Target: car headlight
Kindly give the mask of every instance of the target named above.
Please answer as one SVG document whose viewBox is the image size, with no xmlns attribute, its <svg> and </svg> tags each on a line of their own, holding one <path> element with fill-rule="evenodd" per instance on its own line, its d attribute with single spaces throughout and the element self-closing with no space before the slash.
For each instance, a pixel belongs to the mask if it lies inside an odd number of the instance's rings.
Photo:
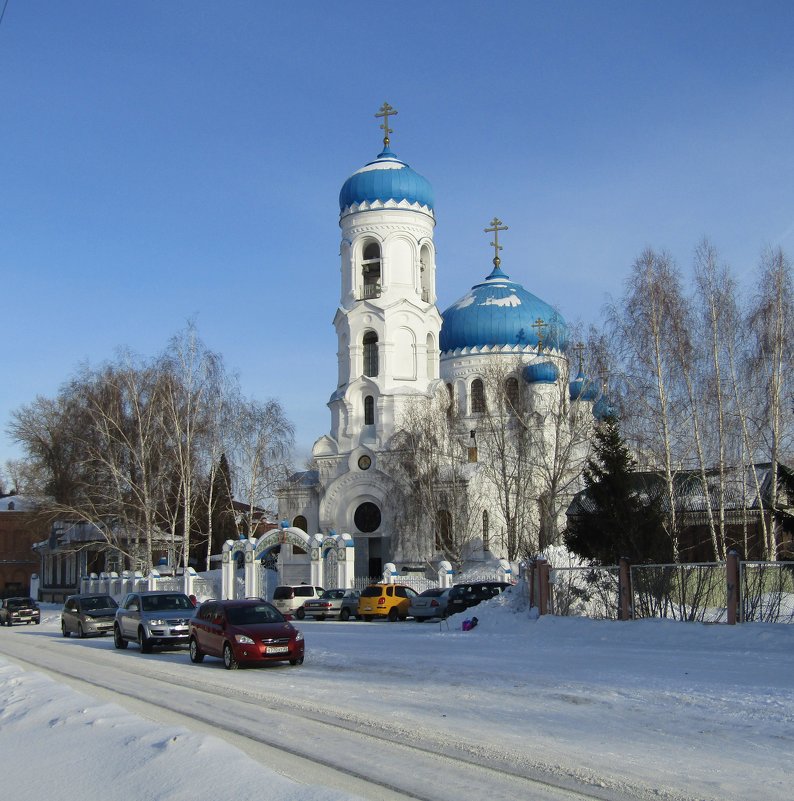
<svg viewBox="0 0 794 801">
<path fill-rule="evenodd" d="M 301 641 L 305 638 L 304 637 L 302 632 L 298 630 L 297 632 L 296 630 L 296 641 Z"/>
<path fill-rule="evenodd" d="M 236 642 L 240 644 L 244 644 L 253 645 L 255 641 L 250 637 L 246 635 L 241 634 L 237 634 L 235 637 Z"/>
<path fill-rule="evenodd" d="M 151 619 L 147 622 L 151 625 L 157 626 L 166 625 L 167 621 L 163 619 Z"/>
</svg>

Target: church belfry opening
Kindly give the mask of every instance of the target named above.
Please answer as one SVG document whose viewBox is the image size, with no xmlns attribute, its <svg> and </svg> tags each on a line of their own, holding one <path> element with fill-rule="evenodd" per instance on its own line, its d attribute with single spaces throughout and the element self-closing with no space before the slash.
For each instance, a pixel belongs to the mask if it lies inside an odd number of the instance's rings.
<svg viewBox="0 0 794 801">
<path fill-rule="evenodd" d="M 361 266 L 362 288 L 362 299 L 376 298 L 380 296 L 381 286 L 381 251 L 378 242 L 369 242 L 364 248 Z"/>
</svg>

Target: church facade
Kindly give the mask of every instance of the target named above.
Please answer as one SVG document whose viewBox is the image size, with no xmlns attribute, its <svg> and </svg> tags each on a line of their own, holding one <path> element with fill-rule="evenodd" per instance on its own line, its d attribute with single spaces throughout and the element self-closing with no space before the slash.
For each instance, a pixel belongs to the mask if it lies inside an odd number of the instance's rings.
<svg viewBox="0 0 794 801">
<path fill-rule="evenodd" d="M 310 534 L 349 533 L 355 542 L 355 575 L 379 577 L 387 562 L 414 571 L 451 556 L 443 545 L 450 532 L 438 533 L 444 519 L 438 509 L 411 524 L 410 548 L 406 536 L 408 495 L 395 503 L 394 453 L 397 434 L 440 399 L 459 436 L 461 452 L 467 456 L 462 475 L 470 503 L 465 515 L 477 518 L 463 552 L 454 556 L 456 562 L 516 557 L 516 549 L 509 546 L 509 528 L 489 464 L 493 454 L 491 430 L 496 399 L 492 397 L 496 373 L 503 408 L 521 405 L 523 419 L 532 420 L 534 449 L 545 449 L 559 435 L 560 421 L 556 411 L 562 408 L 567 431 L 584 404 L 591 422 L 594 396 L 581 373 L 570 381 L 568 329 L 560 314 L 501 271 L 499 233 L 508 229 L 496 217 L 485 231 L 493 234 L 494 257 L 491 272 L 441 315 L 436 305 L 435 202 L 431 184 L 391 150 L 389 120 L 396 112 L 386 103 L 377 116 L 383 118 L 384 146 L 379 155 L 345 180 L 339 195 L 340 255 L 340 296 L 333 322 L 337 339 L 338 380 L 328 402 L 331 415 L 330 431 L 315 442 L 312 454 L 315 469 L 296 474 L 278 493 L 279 517 Z M 524 479 L 530 485 L 537 470 L 527 464 Z M 449 483 L 443 469 L 437 472 L 436 481 Z M 542 510 L 538 509 L 534 525 L 541 525 Z"/>
</svg>

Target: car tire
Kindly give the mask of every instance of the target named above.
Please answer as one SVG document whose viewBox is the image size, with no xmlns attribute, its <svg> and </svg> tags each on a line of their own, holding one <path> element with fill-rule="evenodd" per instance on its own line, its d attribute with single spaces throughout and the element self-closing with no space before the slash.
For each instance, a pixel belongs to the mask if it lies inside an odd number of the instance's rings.
<svg viewBox="0 0 794 801">
<path fill-rule="evenodd" d="M 302 608 L 304 607 L 300 607 L 296 610 L 295 614 L 298 620 L 303 620 L 305 617 L 305 610 Z"/>
<path fill-rule="evenodd" d="M 193 636 L 189 642 L 189 653 L 191 661 L 196 664 L 203 662 L 204 658 L 204 655 L 200 649 L 197 640 Z"/>
<path fill-rule="evenodd" d="M 120 627 L 115 624 L 113 634 L 114 644 L 115 648 L 120 649 L 126 649 L 128 646 L 128 642 L 121 635 Z"/>
<path fill-rule="evenodd" d="M 343 608 L 340 612 L 340 620 L 344 621 L 348 621 L 351 615 L 349 609 L 345 608 Z"/>
<path fill-rule="evenodd" d="M 71 634 L 66 628 L 66 624 L 62 621 L 61 627 L 62 631 L 62 636 L 65 638 L 69 638 Z"/>
<path fill-rule="evenodd" d="M 392 607 L 388 613 L 388 620 L 391 622 L 396 622 L 399 617 L 399 613 L 397 607 Z"/>
<path fill-rule="evenodd" d="M 303 656 L 296 659 L 291 659 L 290 658 L 289 663 L 291 666 L 302 665 L 304 661 L 304 657 Z"/>
<path fill-rule="evenodd" d="M 78 623 L 78 637 L 82 639 L 86 638 L 86 634 L 82 626 L 82 623 Z"/>
<path fill-rule="evenodd" d="M 234 655 L 233 649 L 229 643 L 225 643 L 223 650 L 223 661 L 224 665 L 227 670 L 235 670 L 240 666 Z"/>
<path fill-rule="evenodd" d="M 142 653 L 150 653 L 152 650 L 152 646 L 150 640 L 147 638 L 143 627 L 140 627 L 138 631 L 138 642 L 140 649 Z"/>
</svg>

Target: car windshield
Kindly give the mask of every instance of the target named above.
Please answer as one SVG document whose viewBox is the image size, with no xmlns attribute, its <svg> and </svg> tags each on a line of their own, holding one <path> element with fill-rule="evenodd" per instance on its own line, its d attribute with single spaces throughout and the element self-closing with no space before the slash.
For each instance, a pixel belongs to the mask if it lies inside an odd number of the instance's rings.
<svg viewBox="0 0 794 801">
<path fill-rule="evenodd" d="M 167 594 L 142 597 L 142 607 L 145 612 L 184 610 L 193 610 L 193 605 L 189 598 L 183 594 L 176 593 L 172 594 Z"/>
<path fill-rule="evenodd" d="M 445 588 L 432 588 L 424 591 L 419 595 L 422 597 L 436 597 L 441 595 L 445 592 Z"/>
<path fill-rule="evenodd" d="M 284 617 L 273 607 L 266 604 L 260 605 L 251 605 L 235 607 L 228 607 L 226 611 L 228 621 L 233 625 L 240 626 L 284 622 Z"/>
<path fill-rule="evenodd" d="M 81 606 L 84 611 L 94 611 L 104 609 L 115 609 L 118 605 L 112 597 L 108 596 L 103 596 L 99 597 L 95 597 L 85 598 L 81 600 Z"/>
<path fill-rule="evenodd" d="M 361 597 L 379 597 L 382 593 L 382 588 L 378 586 L 369 586 L 364 589 L 361 593 Z"/>
<path fill-rule="evenodd" d="M 343 598 L 345 594 L 344 590 L 329 590 L 322 594 L 321 598 L 328 600 L 339 599 Z"/>
<path fill-rule="evenodd" d="M 8 608 L 15 609 L 28 607 L 32 607 L 35 603 L 31 600 L 33 599 L 17 598 L 15 599 L 9 599 L 7 603 Z"/>
</svg>

